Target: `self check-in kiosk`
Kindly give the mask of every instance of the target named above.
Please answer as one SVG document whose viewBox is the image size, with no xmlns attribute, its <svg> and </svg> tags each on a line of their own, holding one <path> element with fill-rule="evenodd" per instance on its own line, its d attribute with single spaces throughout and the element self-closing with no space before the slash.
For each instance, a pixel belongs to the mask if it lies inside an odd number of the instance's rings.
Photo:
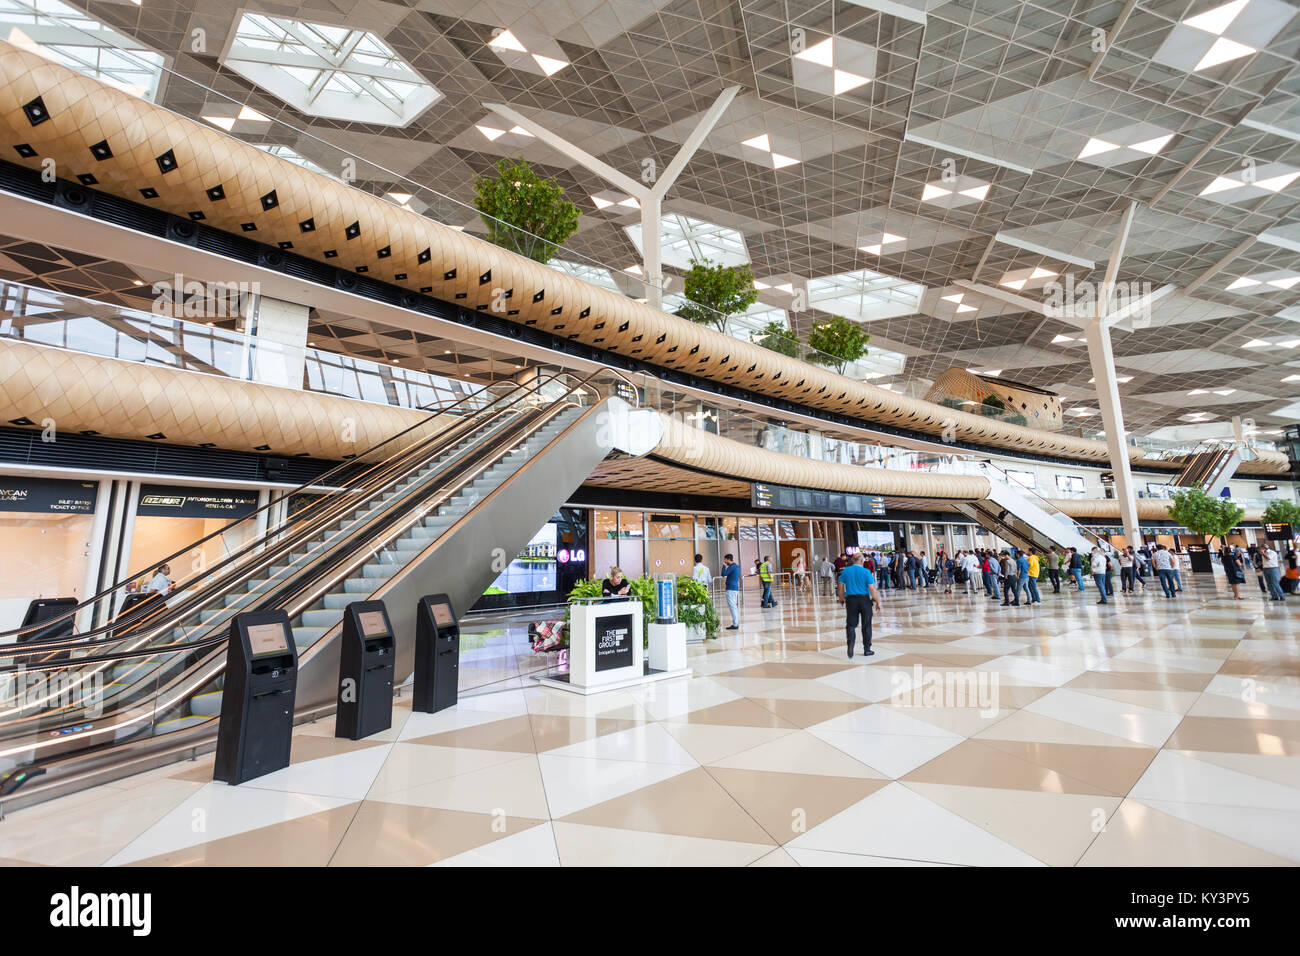
<svg viewBox="0 0 1300 956">
<path fill-rule="evenodd" d="M 460 640 L 459 629 L 450 600 L 446 594 L 434 594 L 422 598 L 418 605 L 414 679 L 413 711 L 431 714 L 454 705 L 457 701 Z"/>
<path fill-rule="evenodd" d="M 339 691 L 335 730 L 336 737 L 358 740 L 391 727 L 396 641 L 383 601 L 358 601 L 348 605 L 344 612 L 339 674 Z"/>
<path fill-rule="evenodd" d="M 237 784 L 289 766 L 297 674 L 297 652 L 287 614 L 284 610 L 238 614 L 231 622 L 213 779 Z"/>
<path fill-rule="evenodd" d="M 75 629 L 75 619 L 71 612 L 77 607 L 76 598 L 46 598 L 32 600 L 29 604 L 21 625 L 22 630 L 16 638 L 16 643 L 50 641 L 72 636 Z M 46 621 L 52 622 L 44 627 L 36 626 Z"/>
</svg>

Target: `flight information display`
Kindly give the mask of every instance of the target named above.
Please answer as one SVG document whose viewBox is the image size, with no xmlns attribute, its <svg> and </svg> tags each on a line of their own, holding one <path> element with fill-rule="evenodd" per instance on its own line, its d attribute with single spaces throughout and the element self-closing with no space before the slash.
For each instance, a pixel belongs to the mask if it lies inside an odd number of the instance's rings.
<svg viewBox="0 0 1300 956">
<path fill-rule="evenodd" d="M 751 482 L 751 503 L 753 507 L 768 510 L 795 512 L 815 512 L 853 516 L 883 516 L 885 512 L 884 497 L 849 493 L 826 492 L 757 482 Z"/>
</svg>

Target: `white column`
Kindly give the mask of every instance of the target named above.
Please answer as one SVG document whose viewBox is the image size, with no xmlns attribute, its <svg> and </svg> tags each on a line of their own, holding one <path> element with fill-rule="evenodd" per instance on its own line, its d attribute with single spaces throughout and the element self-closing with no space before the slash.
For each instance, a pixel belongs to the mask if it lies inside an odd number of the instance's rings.
<svg viewBox="0 0 1300 956">
<path fill-rule="evenodd" d="M 641 208 L 643 274 L 647 304 L 656 309 L 661 308 L 663 285 L 660 232 L 662 209 L 662 202 L 660 194 L 652 193 L 640 198 Z"/>
<path fill-rule="evenodd" d="M 1109 328 L 1103 318 L 1087 323 L 1085 334 L 1114 477 L 1114 487 L 1126 539 L 1136 546 L 1141 541 L 1130 461 L 1127 450 L 1127 439 L 1114 367 L 1114 362 Z"/>
<path fill-rule="evenodd" d="M 243 373 L 252 381 L 296 389 L 302 388 L 307 343 L 309 310 L 307 306 L 271 298 L 259 294 L 247 296 L 242 305 L 246 347 Z"/>
</svg>

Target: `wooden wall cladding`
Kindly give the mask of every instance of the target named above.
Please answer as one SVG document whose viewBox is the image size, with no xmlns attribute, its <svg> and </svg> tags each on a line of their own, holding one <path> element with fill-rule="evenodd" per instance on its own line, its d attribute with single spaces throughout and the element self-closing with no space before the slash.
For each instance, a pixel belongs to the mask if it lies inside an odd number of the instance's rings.
<svg viewBox="0 0 1300 956">
<path fill-rule="evenodd" d="M 10 160 L 38 169 L 45 158 L 54 158 L 61 179 L 78 180 L 99 189 L 330 264 L 478 310 L 487 310 L 501 289 L 509 293 L 509 320 L 696 376 L 869 421 L 941 436 L 947 430 L 959 441 L 1101 463 L 1109 461 L 1106 444 L 1000 423 L 860 383 L 663 313 L 609 290 L 601 289 L 271 155 L 204 124 L 184 118 L 0 40 L 0 148 Z M 1260 461 L 1261 471 L 1280 463 Z"/>
</svg>

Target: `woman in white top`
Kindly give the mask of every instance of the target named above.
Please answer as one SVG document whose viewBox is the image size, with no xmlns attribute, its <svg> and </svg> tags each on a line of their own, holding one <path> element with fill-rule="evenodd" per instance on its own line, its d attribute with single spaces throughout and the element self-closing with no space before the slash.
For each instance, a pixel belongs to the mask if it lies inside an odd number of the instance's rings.
<svg viewBox="0 0 1300 956">
<path fill-rule="evenodd" d="M 168 594 L 171 587 L 171 583 L 168 577 L 170 570 L 169 566 L 164 564 L 157 569 L 155 574 L 144 588 L 144 592 L 150 592 L 157 593 L 164 596 Z"/>
</svg>

